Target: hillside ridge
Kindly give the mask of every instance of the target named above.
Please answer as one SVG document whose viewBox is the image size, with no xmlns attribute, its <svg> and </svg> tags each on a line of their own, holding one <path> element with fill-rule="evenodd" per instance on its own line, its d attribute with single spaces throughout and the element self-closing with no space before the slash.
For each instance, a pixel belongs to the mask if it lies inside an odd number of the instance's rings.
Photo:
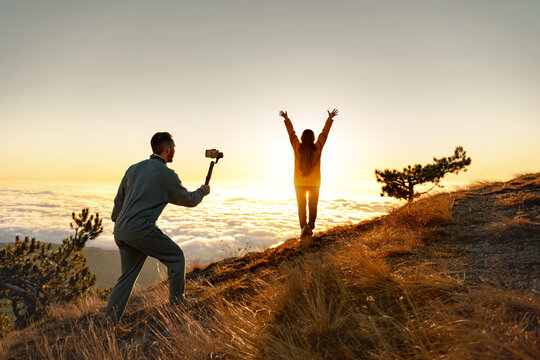
<svg viewBox="0 0 540 360">
<path fill-rule="evenodd" d="M 122 322 L 116 326 L 102 326 L 104 302 L 90 298 L 75 306 L 53 308 L 49 317 L 23 330 L 10 333 L 0 341 L 0 353 L 4 358 L 129 359 L 185 359 L 412 358 L 540 358 L 540 298 L 538 293 L 540 214 L 540 173 L 522 175 L 508 182 L 482 183 L 450 193 L 440 193 L 425 197 L 396 209 L 389 214 L 351 226 L 342 226 L 318 234 L 310 239 L 291 239 L 274 248 L 216 262 L 187 273 L 186 303 L 179 306 L 168 305 L 166 284 L 161 282 L 133 294 Z"/>
</svg>

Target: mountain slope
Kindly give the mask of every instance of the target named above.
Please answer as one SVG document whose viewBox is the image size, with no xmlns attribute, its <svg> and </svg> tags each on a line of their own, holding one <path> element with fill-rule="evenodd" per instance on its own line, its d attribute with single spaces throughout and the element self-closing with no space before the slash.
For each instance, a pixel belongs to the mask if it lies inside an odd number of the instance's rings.
<svg viewBox="0 0 540 360">
<path fill-rule="evenodd" d="M 443 193 L 424 198 L 395 210 L 388 215 L 352 226 L 336 228 L 307 240 L 292 239 L 275 248 L 233 259 L 228 259 L 191 272 L 187 276 L 186 305 L 169 306 L 166 285 L 162 283 L 134 293 L 121 324 L 110 327 L 101 325 L 104 303 L 90 298 L 77 306 L 64 306 L 53 309 L 47 319 L 24 330 L 11 333 L 0 341 L 0 352 L 5 358 L 126 359 L 235 359 L 258 358 L 262 359 L 455 358 L 540 358 L 540 304 L 538 292 L 540 209 L 540 173 L 525 175 L 505 183 L 488 183 L 451 193 Z"/>
</svg>

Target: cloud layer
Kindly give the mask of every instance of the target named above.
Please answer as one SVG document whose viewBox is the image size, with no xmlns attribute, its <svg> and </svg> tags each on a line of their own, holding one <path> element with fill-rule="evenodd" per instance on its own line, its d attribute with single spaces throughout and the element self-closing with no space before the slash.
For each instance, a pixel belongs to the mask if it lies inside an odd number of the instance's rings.
<svg viewBox="0 0 540 360">
<path fill-rule="evenodd" d="M 198 263 L 202 265 L 212 261 L 246 252 L 264 249 L 286 239 L 299 235 L 299 229 L 296 204 L 296 199 L 279 199 L 235 197 L 217 192 L 204 199 L 200 205 L 194 208 L 187 208 L 168 205 L 158 222 L 160 228 L 182 247 L 189 263 Z M 72 212 L 77 212 L 84 207 L 89 207 L 92 212 L 99 212 L 104 219 L 104 233 L 89 245 L 109 249 L 116 249 L 112 233 L 113 223 L 109 220 L 116 186 L 94 186 L 77 184 L 67 185 L 62 184 L 36 185 L 30 187 L 18 185 L 0 187 L 0 242 L 9 242 L 14 240 L 15 235 L 35 237 L 41 241 L 59 243 L 70 234 L 69 227 Z M 334 200 L 320 200 L 316 230 L 322 230 L 338 225 L 351 224 L 389 211 L 394 203 L 390 201 L 367 201 L 363 202 L 341 199 Z"/>
</svg>

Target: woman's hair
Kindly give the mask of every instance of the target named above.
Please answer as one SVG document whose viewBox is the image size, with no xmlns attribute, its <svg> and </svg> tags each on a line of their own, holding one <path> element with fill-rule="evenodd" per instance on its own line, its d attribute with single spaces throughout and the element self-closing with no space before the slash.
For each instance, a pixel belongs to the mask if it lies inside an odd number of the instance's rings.
<svg viewBox="0 0 540 360">
<path fill-rule="evenodd" d="M 315 158 L 315 154 L 317 150 L 315 144 L 315 137 L 313 131 L 307 128 L 302 134 L 301 139 L 301 143 L 299 148 L 300 162 L 300 170 L 303 176 L 308 176 L 312 171 L 314 166 Z"/>
</svg>

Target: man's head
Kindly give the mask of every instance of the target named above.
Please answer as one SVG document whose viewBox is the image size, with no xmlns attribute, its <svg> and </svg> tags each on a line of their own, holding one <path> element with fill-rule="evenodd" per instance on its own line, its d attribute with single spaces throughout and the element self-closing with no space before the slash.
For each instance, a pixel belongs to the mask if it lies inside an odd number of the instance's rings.
<svg viewBox="0 0 540 360">
<path fill-rule="evenodd" d="M 166 132 L 159 132 L 154 134 L 151 140 L 151 144 L 152 150 L 154 154 L 159 155 L 163 158 L 168 162 L 172 162 L 175 152 L 175 144 L 170 133 Z"/>
</svg>

